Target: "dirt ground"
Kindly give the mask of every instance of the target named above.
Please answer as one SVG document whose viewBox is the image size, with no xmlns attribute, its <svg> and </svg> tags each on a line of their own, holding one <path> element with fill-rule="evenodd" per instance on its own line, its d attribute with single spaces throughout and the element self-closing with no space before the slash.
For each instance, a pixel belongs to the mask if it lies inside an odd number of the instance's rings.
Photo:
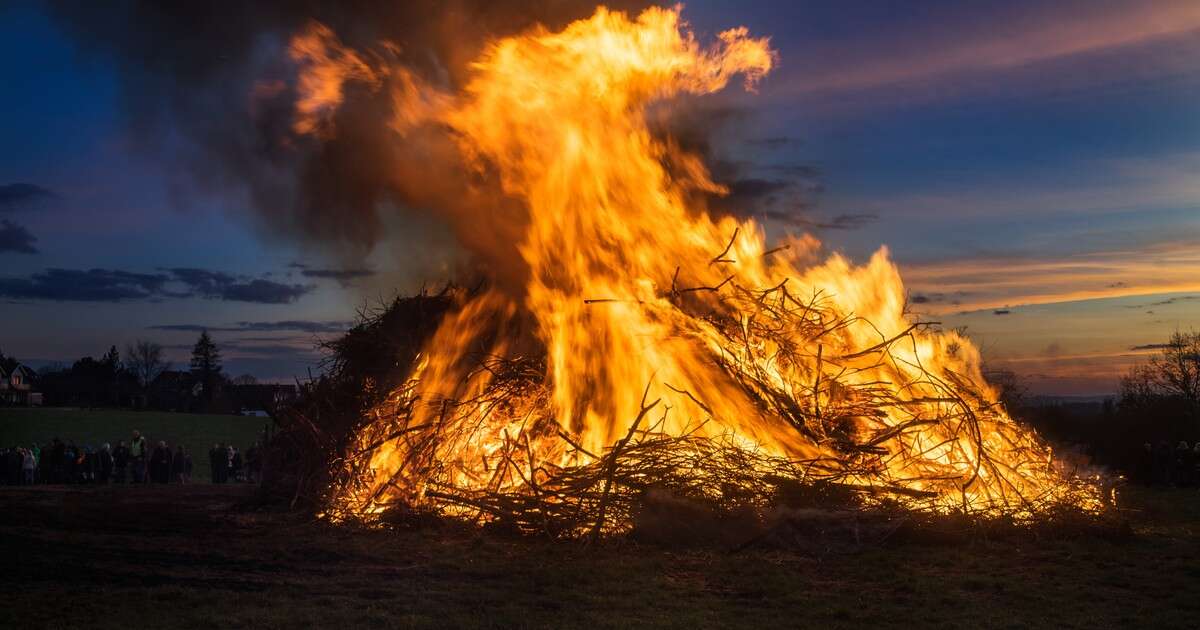
<svg viewBox="0 0 1200 630">
<path fill-rule="evenodd" d="M 1078 627 L 1200 627 L 1200 490 L 1128 490 L 1124 502 L 1132 537 L 1082 535 L 985 537 L 938 543 L 889 542 L 845 552 L 704 549 L 670 550 L 627 542 L 595 546 L 517 539 L 448 527 L 408 531 L 371 531 L 306 522 L 292 515 L 235 508 L 248 493 L 248 487 L 204 485 L 184 487 L 0 488 L 0 549 L 6 570 L 0 573 L 0 628 L 325 627 L 552 627 L 556 628 L 705 627 Z"/>
</svg>

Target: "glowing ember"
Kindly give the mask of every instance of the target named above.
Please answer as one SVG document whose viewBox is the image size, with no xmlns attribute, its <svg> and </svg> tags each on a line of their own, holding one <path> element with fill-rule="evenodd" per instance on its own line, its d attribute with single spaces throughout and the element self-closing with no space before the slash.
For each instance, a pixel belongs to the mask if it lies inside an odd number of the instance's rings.
<svg viewBox="0 0 1200 630">
<path fill-rule="evenodd" d="M 749 88 L 775 63 L 766 39 L 751 39 L 744 28 L 725 31 L 711 49 L 700 46 L 681 23 L 678 9 L 649 9 L 636 19 L 603 9 L 557 33 L 537 31 L 493 43 L 475 63 L 472 80 L 459 95 L 440 93 L 400 68 L 372 69 L 320 26 L 295 40 L 292 53 L 305 69 L 296 129 L 317 133 L 323 111 L 337 103 L 347 80 L 377 85 L 384 72 L 394 78 L 397 133 L 425 124 L 451 128 L 470 166 L 499 176 L 506 194 L 521 200 L 529 213 L 519 251 L 529 273 L 521 295 L 495 288 L 467 296 L 428 343 L 408 382 L 369 415 L 346 462 L 348 481 L 337 492 L 331 514 L 372 515 L 393 504 L 424 505 L 455 513 L 491 515 L 501 497 L 548 514 L 567 505 L 594 512 L 596 531 L 625 527 L 609 498 L 682 476 L 712 498 L 781 474 L 802 482 L 825 480 L 862 490 L 868 501 L 894 500 L 915 508 L 1028 515 L 1050 505 L 1099 506 L 1099 491 L 1057 466 L 1048 447 L 1009 418 L 981 377 L 979 351 L 965 338 L 916 323 L 905 314 L 905 292 L 896 268 L 882 249 L 863 267 L 836 256 L 816 265 L 816 242 L 807 237 L 773 249 L 755 221 L 713 216 L 687 203 L 700 191 L 720 191 L 699 158 L 651 135 L 646 122 L 647 106 L 678 94 L 717 92 L 738 74 Z"/>
</svg>

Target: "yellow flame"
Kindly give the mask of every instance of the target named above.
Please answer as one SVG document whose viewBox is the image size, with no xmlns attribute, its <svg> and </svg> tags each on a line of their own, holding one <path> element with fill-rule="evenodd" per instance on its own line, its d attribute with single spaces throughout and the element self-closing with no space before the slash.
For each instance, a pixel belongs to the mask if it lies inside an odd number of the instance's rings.
<svg viewBox="0 0 1200 630">
<path fill-rule="evenodd" d="M 815 241 L 797 238 L 788 250 L 770 251 L 756 222 L 712 215 L 687 203 L 697 191 L 721 192 L 698 157 L 654 137 L 647 125 L 647 106 L 677 95 L 715 93 L 740 74 L 749 89 L 776 63 L 767 39 L 752 39 L 744 28 L 723 32 L 713 47 L 702 47 L 687 30 L 677 9 L 650 8 L 636 18 L 603 9 L 554 33 L 541 29 L 492 43 L 473 66 L 473 77 L 459 95 L 440 94 L 403 71 L 393 126 L 398 132 L 426 122 L 448 126 L 471 167 L 499 175 L 505 193 L 523 201 L 530 215 L 519 251 L 530 272 L 522 297 L 492 289 L 466 300 L 429 341 L 407 384 L 371 413 L 380 418 L 405 417 L 403 436 L 380 436 L 367 425 L 358 447 L 372 453 L 367 477 L 344 490 L 338 500 L 355 513 L 372 513 L 393 499 L 420 502 L 429 483 L 469 489 L 499 489 L 531 482 L 549 468 L 583 464 L 622 438 L 647 399 L 661 401 L 653 413 L 656 432 L 722 438 L 742 448 L 794 460 L 847 459 L 847 443 L 861 447 L 853 457 L 870 464 L 839 473 L 839 482 L 894 491 L 901 497 L 921 496 L 936 508 L 993 511 L 1028 510 L 1036 501 L 1063 500 L 1072 488 L 1037 437 L 1008 418 L 982 380 L 979 351 L 963 337 L 918 327 L 906 316 L 904 284 L 883 248 L 861 267 L 836 255 L 821 264 L 810 264 Z M 298 111 L 306 128 L 339 94 L 347 73 L 371 82 L 379 76 L 350 52 L 324 53 L 315 44 L 335 44 L 330 33 L 318 30 L 292 47 L 315 61 Z M 487 362 L 530 352 L 522 340 L 537 339 L 546 356 L 542 372 L 499 394 Z"/>
</svg>

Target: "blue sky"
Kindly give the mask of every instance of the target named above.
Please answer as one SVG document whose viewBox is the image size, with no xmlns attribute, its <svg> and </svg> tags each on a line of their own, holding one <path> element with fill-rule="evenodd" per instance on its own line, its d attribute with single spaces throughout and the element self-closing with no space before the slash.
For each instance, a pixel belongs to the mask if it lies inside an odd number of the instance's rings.
<svg viewBox="0 0 1200 630">
<path fill-rule="evenodd" d="M 1160 341 L 1173 330 L 1200 327 L 1200 247 L 1200 6 L 1194 2 L 691 2 L 683 12 L 702 39 L 736 24 L 771 37 L 781 63 L 754 95 L 727 97 L 744 114 L 736 136 L 724 149 L 747 165 L 748 175 L 773 182 L 791 165 L 815 168 L 819 192 L 808 191 L 804 222 L 829 247 L 861 260 L 884 244 L 900 264 L 918 309 L 953 326 L 966 325 L 994 365 L 1014 367 L 1041 393 L 1095 394 L 1114 390 L 1116 376 L 1145 353 L 1131 348 Z M 35 2 L 0 7 L 0 68 L 6 83 L 0 138 L 0 185 L 33 184 L 39 192 L 7 187 L 13 201 L 0 206 L 0 313 L 0 349 L 24 359 L 68 361 L 142 338 L 158 339 L 181 362 L 198 326 L 218 328 L 231 370 L 279 380 L 301 375 L 318 360 L 310 345 L 378 296 L 436 281 L 449 270 L 448 235 L 438 224 L 406 222 L 393 228 L 404 236 L 357 260 L 275 234 L 250 213 L 244 195 L 206 190 L 172 168 L 171 136 L 148 150 L 121 85 L 123 68 L 79 45 Z M 47 269 L 120 271 L 149 275 L 137 299 L 74 301 L 44 291 Z M 54 281 L 115 283 L 128 289 L 129 279 L 58 275 Z M 138 111 L 153 110 L 159 94 L 141 94 Z M 374 273 L 337 277 L 335 272 L 359 269 Z M 205 270 L 204 279 L 180 270 Z M 779 234 L 798 226 L 776 224 Z"/>
</svg>

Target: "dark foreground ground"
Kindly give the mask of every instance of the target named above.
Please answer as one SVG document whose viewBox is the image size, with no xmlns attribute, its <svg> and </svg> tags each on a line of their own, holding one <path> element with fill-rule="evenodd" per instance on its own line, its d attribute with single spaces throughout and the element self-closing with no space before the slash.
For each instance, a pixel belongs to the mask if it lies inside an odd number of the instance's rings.
<svg viewBox="0 0 1200 630">
<path fill-rule="evenodd" d="M 180 488 L 0 488 L 0 628 L 323 627 L 760 627 L 1078 627 L 1200 627 L 1200 490 L 1129 490 L 1126 501 L 1133 537 L 1032 535 L 929 544 L 888 542 L 851 552 L 668 550 L 624 543 L 590 547 L 439 530 L 397 532 L 365 531 L 299 522 L 292 516 L 230 509 L 247 487 L 202 485 Z"/>
</svg>

